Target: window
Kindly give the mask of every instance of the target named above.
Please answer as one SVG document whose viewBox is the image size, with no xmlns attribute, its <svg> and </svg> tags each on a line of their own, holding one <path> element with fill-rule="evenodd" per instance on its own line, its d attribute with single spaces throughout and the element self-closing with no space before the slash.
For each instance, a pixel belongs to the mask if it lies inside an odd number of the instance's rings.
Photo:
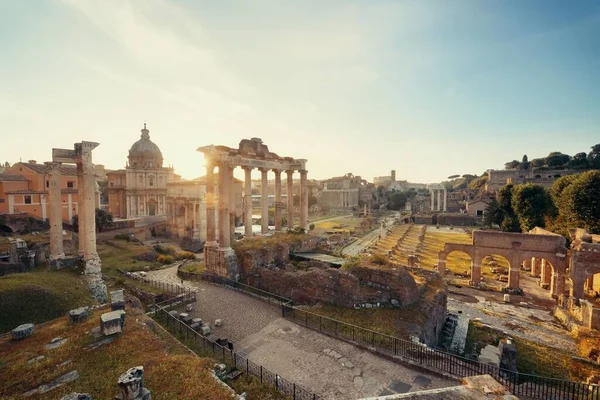
<svg viewBox="0 0 600 400">
<path fill-rule="evenodd" d="M 478 217 L 482 217 L 483 215 L 483 210 L 476 210 L 476 216 Z"/>
<path fill-rule="evenodd" d="M 24 204 L 31 204 L 32 202 L 32 196 L 30 195 L 24 195 Z"/>
<path fill-rule="evenodd" d="M 5 199 L 4 198 L 0 198 L 0 203 L 4 203 L 5 201 Z"/>
<path fill-rule="evenodd" d="M 46 181 L 46 188 L 50 187 L 49 186 L 49 181 Z"/>
<path fill-rule="evenodd" d="M 68 181 L 67 184 L 67 188 L 73 188 L 74 186 L 74 182 L 72 181 Z"/>
</svg>

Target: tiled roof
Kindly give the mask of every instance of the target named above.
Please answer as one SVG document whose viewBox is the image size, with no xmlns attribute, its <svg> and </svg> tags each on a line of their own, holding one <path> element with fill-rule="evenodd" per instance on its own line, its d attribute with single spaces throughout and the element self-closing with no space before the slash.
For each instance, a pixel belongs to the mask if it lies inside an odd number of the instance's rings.
<svg viewBox="0 0 600 400">
<path fill-rule="evenodd" d="M 26 178 L 21 175 L 5 174 L 0 174 L 0 181 L 28 181 Z"/>
<path fill-rule="evenodd" d="M 18 164 L 20 164 L 38 174 L 49 174 L 49 169 L 46 165 L 40 164 L 26 163 L 22 162 Z M 74 166 L 66 165 L 62 164 L 60 168 L 60 174 L 64 176 L 77 176 L 77 168 Z"/>
</svg>

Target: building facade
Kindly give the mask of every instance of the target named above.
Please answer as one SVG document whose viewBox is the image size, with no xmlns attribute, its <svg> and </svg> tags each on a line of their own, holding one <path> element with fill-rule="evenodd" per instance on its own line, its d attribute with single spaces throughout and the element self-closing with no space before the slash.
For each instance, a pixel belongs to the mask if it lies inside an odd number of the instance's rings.
<svg viewBox="0 0 600 400">
<path fill-rule="evenodd" d="M 34 159 L 27 162 L 19 162 L 8 168 L 0 176 L 0 214 L 20 214 L 24 213 L 34 218 L 45 221 L 49 218 L 48 192 L 50 181 L 50 168 L 44 164 L 39 164 Z M 63 223 L 71 224 L 73 216 L 78 215 L 79 211 L 77 170 L 75 166 L 60 165 L 60 182 L 62 217 Z M 96 209 L 100 206 L 100 195 L 96 181 Z"/>
<path fill-rule="evenodd" d="M 318 196 L 318 205 L 323 209 L 350 209 L 359 207 L 364 204 L 370 204 L 372 201 L 372 194 L 375 190 L 375 186 L 358 176 L 349 173 L 343 176 L 332 178 L 321 182 L 322 189 Z"/>
<path fill-rule="evenodd" d="M 150 140 L 149 131 L 144 123 L 140 140 L 134 143 L 129 150 L 128 161 L 125 169 L 108 172 L 109 209 L 115 218 L 139 218 L 151 216 L 167 216 L 167 183 L 177 179 L 172 167 L 163 167 L 163 159 L 162 154 L 158 146 Z"/>
<path fill-rule="evenodd" d="M 516 184 L 534 183 L 542 186 L 547 189 L 550 188 L 557 179 L 563 176 L 581 173 L 583 171 L 577 170 L 539 170 L 531 169 L 529 170 L 488 170 L 488 179 L 484 187 L 487 192 L 494 193 L 499 189 L 509 183 Z"/>
</svg>

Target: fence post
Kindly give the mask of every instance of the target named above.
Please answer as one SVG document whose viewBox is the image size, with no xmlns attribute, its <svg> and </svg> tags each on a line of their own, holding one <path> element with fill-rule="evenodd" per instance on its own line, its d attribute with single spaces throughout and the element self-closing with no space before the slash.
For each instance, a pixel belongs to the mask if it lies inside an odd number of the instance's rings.
<svg viewBox="0 0 600 400">
<path fill-rule="evenodd" d="M 260 381 L 262 384 L 263 380 L 263 368 L 261 364 L 260 369 Z"/>
</svg>

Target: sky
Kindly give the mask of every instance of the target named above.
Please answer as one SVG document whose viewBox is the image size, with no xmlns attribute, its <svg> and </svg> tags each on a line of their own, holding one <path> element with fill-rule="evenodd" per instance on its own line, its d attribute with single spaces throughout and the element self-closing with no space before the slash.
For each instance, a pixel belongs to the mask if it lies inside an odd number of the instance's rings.
<svg viewBox="0 0 600 400">
<path fill-rule="evenodd" d="M 111 169 L 124 168 L 130 146 L 139 139 L 143 123 L 147 123 L 151 138 L 161 149 L 166 165 L 174 165 L 176 172 L 188 180 L 206 173 L 198 147 L 211 144 L 236 147 L 242 138 L 260 137 L 277 155 L 308 159 L 309 178 L 320 179 L 351 173 L 370 180 L 396 169 L 397 179 L 423 183 L 439 182 L 454 174 L 479 174 L 527 154 L 531 160 L 557 150 L 572 155 L 600 142 L 600 1 L 494 0 L 360 1 L 314 0 L 205 0 L 0 0 L 0 161 L 50 161 L 52 148 L 71 148 L 76 141 L 99 141 L 92 160 Z"/>
</svg>

